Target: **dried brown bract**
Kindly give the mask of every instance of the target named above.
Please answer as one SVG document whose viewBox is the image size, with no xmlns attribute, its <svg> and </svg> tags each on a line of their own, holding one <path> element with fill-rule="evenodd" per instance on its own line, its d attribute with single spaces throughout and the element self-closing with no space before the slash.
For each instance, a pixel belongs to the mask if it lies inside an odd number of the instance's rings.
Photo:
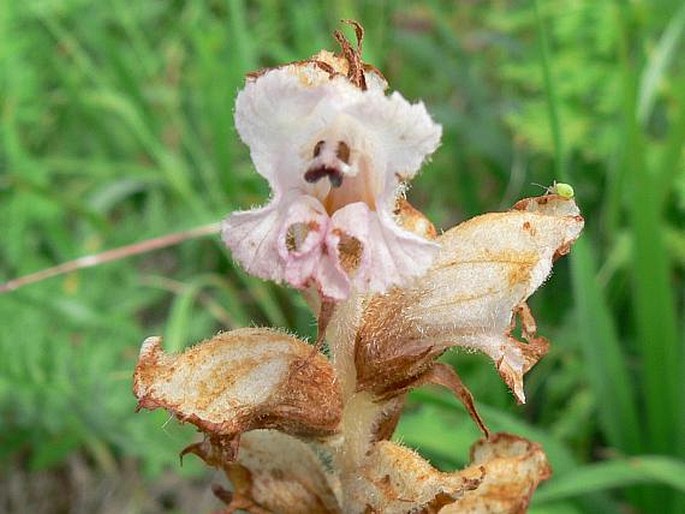
<svg viewBox="0 0 685 514">
<path fill-rule="evenodd" d="M 521 514 L 526 512 L 533 493 L 541 481 L 548 479 L 551 475 L 551 470 L 541 446 L 511 434 L 500 433 L 487 440 L 480 440 L 471 449 L 472 468 L 477 467 L 484 470 L 483 480 L 476 491 L 465 493 L 463 497 L 440 512 L 444 514 L 488 514 L 492 513 L 505 514 Z"/>
<path fill-rule="evenodd" d="M 439 511 L 441 507 L 452 503 L 463 496 L 466 491 L 477 489 L 484 475 L 480 469 L 463 473 L 444 473 L 437 470 L 415 452 L 409 449 L 387 441 L 382 441 L 374 444 L 362 465 L 358 476 L 351 476 L 342 486 L 348 490 L 346 512 L 353 513 L 372 513 L 400 514 L 409 512 L 426 513 Z"/>
<path fill-rule="evenodd" d="M 441 246 L 433 265 L 426 274 L 411 287 L 397 288 L 385 295 L 378 295 L 368 302 L 356 337 L 355 358 L 359 388 L 383 396 L 406 389 L 432 368 L 435 358 L 447 349 L 454 346 L 483 351 L 493 359 L 500 374 L 520 402 L 525 401 L 522 378 L 547 350 L 548 341 L 538 336 L 534 319 L 525 302 L 550 274 L 554 259 L 565 253 L 580 234 L 584 222 L 573 200 L 557 196 L 546 196 L 520 201 L 512 211 L 479 216 L 457 226 L 437 238 Z M 521 325 L 522 342 L 512 335 L 517 319 Z"/>
<path fill-rule="evenodd" d="M 327 359 L 319 354 L 312 354 L 311 346 L 291 336 L 273 330 L 248 328 L 220 334 L 177 355 L 168 355 L 163 352 L 160 338 L 150 338 L 143 343 L 134 376 L 134 392 L 141 407 L 151 409 L 162 407 L 174 414 L 179 420 L 189 422 L 216 438 L 232 439 L 244 432 L 258 428 L 277 428 L 287 433 L 315 437 L 328 436 L 337 432 L 341 416 L 342 401 L 334 370 Z"/>
</svg>

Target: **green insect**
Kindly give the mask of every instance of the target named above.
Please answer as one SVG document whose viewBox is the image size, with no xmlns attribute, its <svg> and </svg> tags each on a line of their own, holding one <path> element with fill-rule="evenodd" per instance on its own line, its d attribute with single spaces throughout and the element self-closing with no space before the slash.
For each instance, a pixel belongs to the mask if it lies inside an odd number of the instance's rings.
<svg viewBox="0 0 685 514">
<path fill-rule="evenodd" d="M 551 186 L 543 186 L 543 185 L 534 183 L 533 185 L 536 185 L 546 190 L 545 194 L 548 195 L 552 194 L 560 196 L 566 199 L 570 199 L 574 198 L 575 194 L 574 188 L 569 184 L 561 182 L 554 181 Z"/>
</svg>

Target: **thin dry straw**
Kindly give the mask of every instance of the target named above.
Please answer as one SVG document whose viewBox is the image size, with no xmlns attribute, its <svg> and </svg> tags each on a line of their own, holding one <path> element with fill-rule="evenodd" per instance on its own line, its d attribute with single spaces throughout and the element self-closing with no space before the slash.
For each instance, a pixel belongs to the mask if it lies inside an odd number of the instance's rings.
<svg viewBox="0 0 685 514">
<path fill-rule="evenodd" d="M 145 253 L 155 250 L 179 244 L 185 241 L 218 233 L 220 229 L 220 222 L 210 224 L 179 232 L 170 234 L 109 250 L 97 254 L 89 255 L 29 274 L 9 281 L 0 285 L 0 294 L 10 292 L 24 286 L 57 276 L 75 271 Z"/>
</svg>

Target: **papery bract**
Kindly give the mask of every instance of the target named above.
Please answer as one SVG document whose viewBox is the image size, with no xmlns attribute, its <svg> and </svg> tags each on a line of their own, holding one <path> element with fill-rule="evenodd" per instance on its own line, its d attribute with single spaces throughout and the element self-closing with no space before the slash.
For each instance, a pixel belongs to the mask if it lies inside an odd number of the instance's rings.
<svg viewBox="0 0 685 514">
<path fill-rule="evenodd" d="M 359 389 L 372 391 L 382 396 L 404 390 L 431 368 L 436 357 L 450 347 L 457 346 L 483 351 L 495 361 L 498 371 L 520 402 L 525 401 L 522 378 L 547 350 L 547 340 L 536 335 L 535 322 L 525 302 L 550 274 L 554 258 L 567 252 L 583 228 L 583 220 L 573 200 L 554 195 L 522 200 L 509 212 L 488 214 L 474 218 L 451 229 L 437 239 L 442 247 L 430 269 L 413 287 L 397 289 L 371 299 L 365 309 L 360 329 L 356 336 L 355 357 Z M 517 316 L 521 322 L 522 334 L 526 342 L 518 341 L 512 334 Z"/>
<path fill-rule="evenodd" d="M 342 482 L 345 513 L 353 514 L 378 513 L 393 514 L 438 512 L 440 508 L 453 502 L 464 495 L 466 491 L 477 489 L 482 479 L 483 474 L 479 469 L 463 473 L 445 473 L 437 470 L 415 452 L 407 448 L 388 441 L 381 441 L 374 444 L 358 472 Z"/>
<path fill-rule="evenodd" d="M 276 428 L 291 434 L 321 437 L 336 433 L 341 417 L 342 401 L 334 370 L 322 355 L 312 353 L 312 347 L 292 336 L 273 330 L 248 328 L 220 334 L 177 355 L 168 355 L 162 351 L 160 338 L 148 338 L 142 346 L 134 377 L 134 391 L 140 407 L 150 409 L 161 407 L 169 411 L 182 421 L 193 423 L 217 443 L 220 439 L 227 452 L 235 451 L 230 442 L 246 431 L 258 428 Z"/>
<path fill-rule="evenodd" d="M 540 483 L 551 475 L 550 466 L 540 446 L 519 437 L 504 433 L 495 434 L 489 439 L 482 439 L 472 446 L 470 466 L 452 473 L 440 472 L 414 451 L 395 443 L 384 441 L 374 443 L 358 469 L 342 476 L 329 472 L 321 458 L 310 446 L 290 436 L 269 430 L 260 430 L 246 434 L 236 461 L 222 466 L 235 487 L 233 491 L 216 491 L 229 504 L 224 513 L 232 513 L 239 509 L 258 514 L 273 513 L 301 514 L 310 513 L 333 514 L 381 513 L 385 514 L 424 513 L 485 513 L 517 514 L 525 512 L 534 491 Z"/>
<path fill-rule="evenodd" d="M 538 445 L 520 437 L 505 433 L 499 433 L 488 439 L 481 439 L 471 448 L 471 466 L 464 471 L 479 469 L 484 471 L 483 478 L 476 491 L 466 491 L 464 495 L 453 503 L 440 510 L 440 514 L 489 514 L 493 513 L 504 514 L 524 514 L 527 510 L 533 494 L 540 482 L 550 478 L 552 471 L 542 448 Z"/>
<path fill-rule="evenodd" d="M 432 121 L 422 103 L 410 104 L 397 91 L 389 96 L 384 95 L 385 80 L 374 69 L 363 72 L 365 89 L 348 77 L 352 64 L 349 55 L 345 58 L 323 52 L 309 60 L 272 69 L 248 79 L 236 102 L 235 123 L 242 140 L 250 147 L 252 159 L 258 172 L 267 179 L 272 190 L 272 199 L 266 206 L 232 214 L 224 222 L 222 234 L 235 259 L 250 273 L 263 278 L 287 283 L 299 289 L 316 286 L 322 296 L 335 300 L 346 299 L 352 288 L 362 291 L 382 292 L 424 272 L 430 264 L 436 249 L 434 244 L 398 226 L 393 216 L 393 209 L 405 183 L 415 175 L 425 158 L 436 149 L 442 129 Z"/>
</svg>

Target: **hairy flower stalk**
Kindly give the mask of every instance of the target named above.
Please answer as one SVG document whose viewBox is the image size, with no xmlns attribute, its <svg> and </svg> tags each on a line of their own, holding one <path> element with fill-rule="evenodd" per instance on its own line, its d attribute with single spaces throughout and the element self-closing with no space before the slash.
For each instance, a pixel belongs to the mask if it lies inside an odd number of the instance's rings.
<svg viewBox="0 0 685 514">
<path fill-rule="evenodd" d="M 519 201 L 511 211 L 481 215 L 438 235 L 431 222 L 403 198 L 404 187 L 438 145 L 441 131 L 421 103 L 412 104 L 397 93 L 384 94 L 386 83 L 379 71 L 361 61 L 362 28 L 352 21 L 357 34 L 356 48 L 337 32 L 341 53 L 321 52 L 311 59 L 252 74 L 237 99 L 235 117 L 239 134 L 250 150 L 256 169 L 271 185 L 272 197 L 264 207 L 231 214 L 223 224 L 223 238 L 236 260 L 255 276 L 288 284 L 305 292 L 320 321 L 316 348 L 296 337 L 272 329 L 252 328 L 222 333 L 177 355 L 165 355 L 158 337 L 144 342 L 134 377 L 134 392 L 141 408 L 165 408 L 182 421 L 191 423 L 204 433 L 204 440 L 184 449 L 225 472 L 233 489 L 216 488 L 215 493 L 227 506 L 220 512 L 285 513 L 343 513 L 524 512 L 537 485 L 552 473 L 540 446 L 509 434 L 492 434 L 476 409 L 474 399 L 453 368 L 435 360 L 448 349 L 458 346 L 487 353 L 519 403 L 525 401 L 523 375 L 546 353 L 549 343 L 540 335 L 526 301 L 549 275 L 554 260 L 567 253 L 583 228 L 583 220 L 572 196 L 553 193 Z M 484 437 L 473 446 L 470 466 L 458 472 L 442 473 L 413 451 L 390 440 L 402 412 L 407 391 L 427 383 L 448 388 L 462 402 Z M 319 352 L 325 340 L 330 349 L 330 359 Z M 519 320 L 521 339 L 512 332 Z"/>
</svg>

